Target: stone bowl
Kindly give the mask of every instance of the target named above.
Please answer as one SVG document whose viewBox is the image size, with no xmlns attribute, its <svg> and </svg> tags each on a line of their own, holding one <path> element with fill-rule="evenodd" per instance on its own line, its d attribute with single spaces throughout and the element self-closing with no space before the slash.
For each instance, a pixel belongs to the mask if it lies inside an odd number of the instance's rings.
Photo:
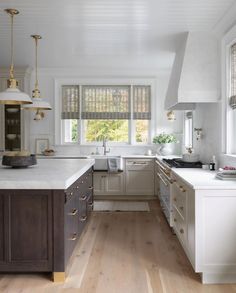
<svg viewBox="0 0 236 293">
<path fill-rule="evenodd" d="M 7 166 L 14 168 L 26 168 L 30 166 L 36 165 L 37 163 L 36 156 L 33 154 L 29 155 L 31 156 L 8 156 L 4 155 L 2 159 L 2 165 Z"/>
</svg>

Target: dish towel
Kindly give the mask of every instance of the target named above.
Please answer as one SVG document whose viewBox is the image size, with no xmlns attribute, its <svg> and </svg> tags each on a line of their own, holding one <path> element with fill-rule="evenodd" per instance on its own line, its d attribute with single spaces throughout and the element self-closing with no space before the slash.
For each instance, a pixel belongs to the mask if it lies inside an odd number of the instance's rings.
<svg viewBox="0 0 236 293">
<path fill-rule="evenodd" d="M 116 158 L 108 158 L 108 173 L 117 173 L 119 172 L 118 167 L 118 159 Z"/>
</svg>

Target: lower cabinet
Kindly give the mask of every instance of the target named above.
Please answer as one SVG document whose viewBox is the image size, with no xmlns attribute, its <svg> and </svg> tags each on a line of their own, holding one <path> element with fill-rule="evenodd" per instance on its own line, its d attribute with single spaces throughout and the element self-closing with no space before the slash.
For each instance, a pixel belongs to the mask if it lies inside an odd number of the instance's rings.
<svg viewBox="0 0 236 293">
<path fill-rule="evenodd" d="M 195 264 L 195 191 L 187 185 L 179 178 L 173 175 L 172 174 L 173 183 L 171 186 L 171 194 L 172 210 L 173 228 L 187 255 L 194 268 Z"/>
<path fill-rule="evenodd" d="M 154 160 L 152 159 L 126 159 L 126 174 L 125 193 L 128 195 L 148 195 L 153 196 L 154 194 Z"/>
<path fill-rule="evenodd" d="M 18 272 L 25 271 L 48 271 L 52 270 L 52 198 L 50 192 L 46 191 L 37 191 L 23 190 L 25 191 L 10 192 L 12 191 L 0 193 L 1 215 L 1 229 L 0 227 L 1 235 L 0 239 L 1 255 L 0 271 Z"/>
<path fill-rule="evenodd" d="M 110 174 L 106 172 L 94 172 L 94 194 L 97 195 L 123 195 L 124 193 L 124 174 L 123 172 L 115 174 Z"/>
<path fill-rule="evenodd" d="M 4 226 L 4 195 L 1 195 L 0 193 L 0 264 L 5 260 L 4 249 L 4 241 L 5 237 L 4 228 L 5 224 Z"/>
<path fill-rule="evenodd" d="M 138 158 L 136 159 L 125 159 L 125 168 L 123 172 L 115 174 L 113 174 L 106 172 L 94 172 L 94 196 L 101 196 L 126 195 L 135 196 L 154 196 L 155 194 L 154 165 L 154 159 L 145 159 Z"/>
<path fill-rule="evenodd" d="M 72 255 L 77 242 L 81 235 L 93 208 L 93 174 L 91 168 L 67 190 L 0 190 L 0 272 L 50 272 L 63 273 L 66 271 L 67 265 Z"/>
</svg>

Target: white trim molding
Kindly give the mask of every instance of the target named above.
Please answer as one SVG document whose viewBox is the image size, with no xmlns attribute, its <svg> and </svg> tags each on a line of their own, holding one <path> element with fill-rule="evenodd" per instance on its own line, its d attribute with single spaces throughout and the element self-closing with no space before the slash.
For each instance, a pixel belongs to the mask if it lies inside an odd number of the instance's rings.
<svg viewBox="0 0 236 293">
<path fill-rule="evenodd" d="M 236 25 L 228 31 L 225 35 L 222 40 L 222 57 L 221 55 L 222 61 L 222 144 L 221 149 L 222 147 L 222 152 L 228 155 L 232 154 L 233 156 L 235 151 L 232 148 L 232 134 L 231 136 L 232 128 L 231 126 L 232 122 L 232 110 L 229 105 L 228 100 L 230 93 L 230 48 L 232 44 L 236 42 Z"/>
</svg>

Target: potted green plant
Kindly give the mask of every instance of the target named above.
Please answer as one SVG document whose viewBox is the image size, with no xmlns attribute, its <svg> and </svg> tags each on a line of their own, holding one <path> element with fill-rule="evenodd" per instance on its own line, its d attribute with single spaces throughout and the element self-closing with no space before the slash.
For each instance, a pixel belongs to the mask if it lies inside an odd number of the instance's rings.
<svg viewBox="0 0 236 293">
<path fill-rule="evenodd" d="M 173 143 L 177 143 L 178 142 L 176 136 L 173 134 L 167 134 L 163 132 L 164 133 L 162 133 L 158 135 L 153 137 L 153 143 L 156 144 L 160 145 L 160 147 L 158 151 L 161 155 L 165 156 L 166 155 L 171 155 L 172 153 L 172 149 Z"/>
</svg>

